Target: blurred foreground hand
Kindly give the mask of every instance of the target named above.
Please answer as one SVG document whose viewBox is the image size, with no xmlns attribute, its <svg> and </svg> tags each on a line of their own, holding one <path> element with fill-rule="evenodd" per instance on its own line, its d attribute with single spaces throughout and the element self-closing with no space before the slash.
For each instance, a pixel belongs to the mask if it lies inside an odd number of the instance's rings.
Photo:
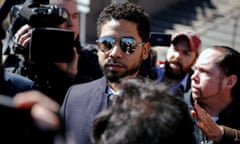
<svg viewBox="0 0 240 144">
<path fill-rule="evenodd" d="M 56 130 L 60 128 L 61 126 L 61 120 L 58 114 L 57 114 L 59 110 L 60 107 L 58 103 L 51 99 L 47 96 L 40 92 L 35 90 L 31 90 L 31 91 L 22 92 L 15 95 L 13 99 L 13 102 L 16 107 L 20 109 L 31 109 L 31 115 L 39 128 L 45 130 Z"/>
</svg>

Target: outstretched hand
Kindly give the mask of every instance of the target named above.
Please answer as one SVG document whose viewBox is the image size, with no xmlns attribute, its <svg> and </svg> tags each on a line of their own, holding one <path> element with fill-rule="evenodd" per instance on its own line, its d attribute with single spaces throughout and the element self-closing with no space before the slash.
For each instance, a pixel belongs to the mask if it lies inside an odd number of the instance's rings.
<svg viewBox="0 0 240 144">
<path fill-rule="evenodd" d="M 202 130 L 202 132 L 206 135 L 209 140 L 214 140 L 212 141 L 218 142 L 220 141 L 224 133 L 223 130 L 223 128 L 213 121 L 210 115 L 202 108 L 196 103 L 194 103 L 194 110 L 196 110 L 192 112 L 192 115 L 198 119 L 198 121 L 196 123 L 197 127 Z"/>
</svg>

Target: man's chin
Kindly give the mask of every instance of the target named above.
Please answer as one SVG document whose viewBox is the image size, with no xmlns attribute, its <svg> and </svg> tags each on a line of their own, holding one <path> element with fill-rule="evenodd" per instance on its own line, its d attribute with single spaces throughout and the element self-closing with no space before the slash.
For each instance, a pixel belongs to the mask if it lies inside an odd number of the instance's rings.
<svg viewBox="0 0 240 144">
<path fill-rule="evenodd" d="M 108 81 L 113 82 L 119 82 L 121 78 L 121 76 L 119 76 L 119 74 L 111 72 L 106 72 L 108 73 L 105 73 L 106 78 L 107 76 Z"/>
</svg>

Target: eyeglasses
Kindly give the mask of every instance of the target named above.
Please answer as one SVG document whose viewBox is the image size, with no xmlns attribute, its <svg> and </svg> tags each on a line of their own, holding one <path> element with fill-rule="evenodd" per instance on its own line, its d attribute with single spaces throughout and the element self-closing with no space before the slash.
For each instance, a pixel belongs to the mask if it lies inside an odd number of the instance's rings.
<svg viewBox="0 0 240 144">
<path fill-rule="evenodd" d="M 122 51 L 127 54 L 131 54 L 135 52 L 136 48 L 136 47 L 141 46 L 142 46 L 146 43 L 143 43 L 145 42 L 137 44 L 136 40 L 134 38 L 130 37 L 123 37 L 119 39 L 114 38 L 109 36 L 102 36 L 104 37 L 100 37 L 96 42 L 98 43 L 98 48 L 103 52 L 107 52 L 111 50 L 114 46 L 114 44 L 115 46 L 118 40 L 119 42 L 119 44 Z"/>
</svg>

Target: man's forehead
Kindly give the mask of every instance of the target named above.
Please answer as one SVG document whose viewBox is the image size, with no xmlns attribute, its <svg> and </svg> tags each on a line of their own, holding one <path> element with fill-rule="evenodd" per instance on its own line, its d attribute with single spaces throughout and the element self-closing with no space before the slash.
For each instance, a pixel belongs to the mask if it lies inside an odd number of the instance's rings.
<svg viewBox="0 0 240 144">
<path fill-rule="evenodd" d="M 221 52 L 211 49 L 207 49 L 203 51 L 202 51 L 199 56 L 197 60 L 197 63 L 208 64 L 216 63 L 219 59 L 220 58 L 223 56 Z"/>
</svg>

